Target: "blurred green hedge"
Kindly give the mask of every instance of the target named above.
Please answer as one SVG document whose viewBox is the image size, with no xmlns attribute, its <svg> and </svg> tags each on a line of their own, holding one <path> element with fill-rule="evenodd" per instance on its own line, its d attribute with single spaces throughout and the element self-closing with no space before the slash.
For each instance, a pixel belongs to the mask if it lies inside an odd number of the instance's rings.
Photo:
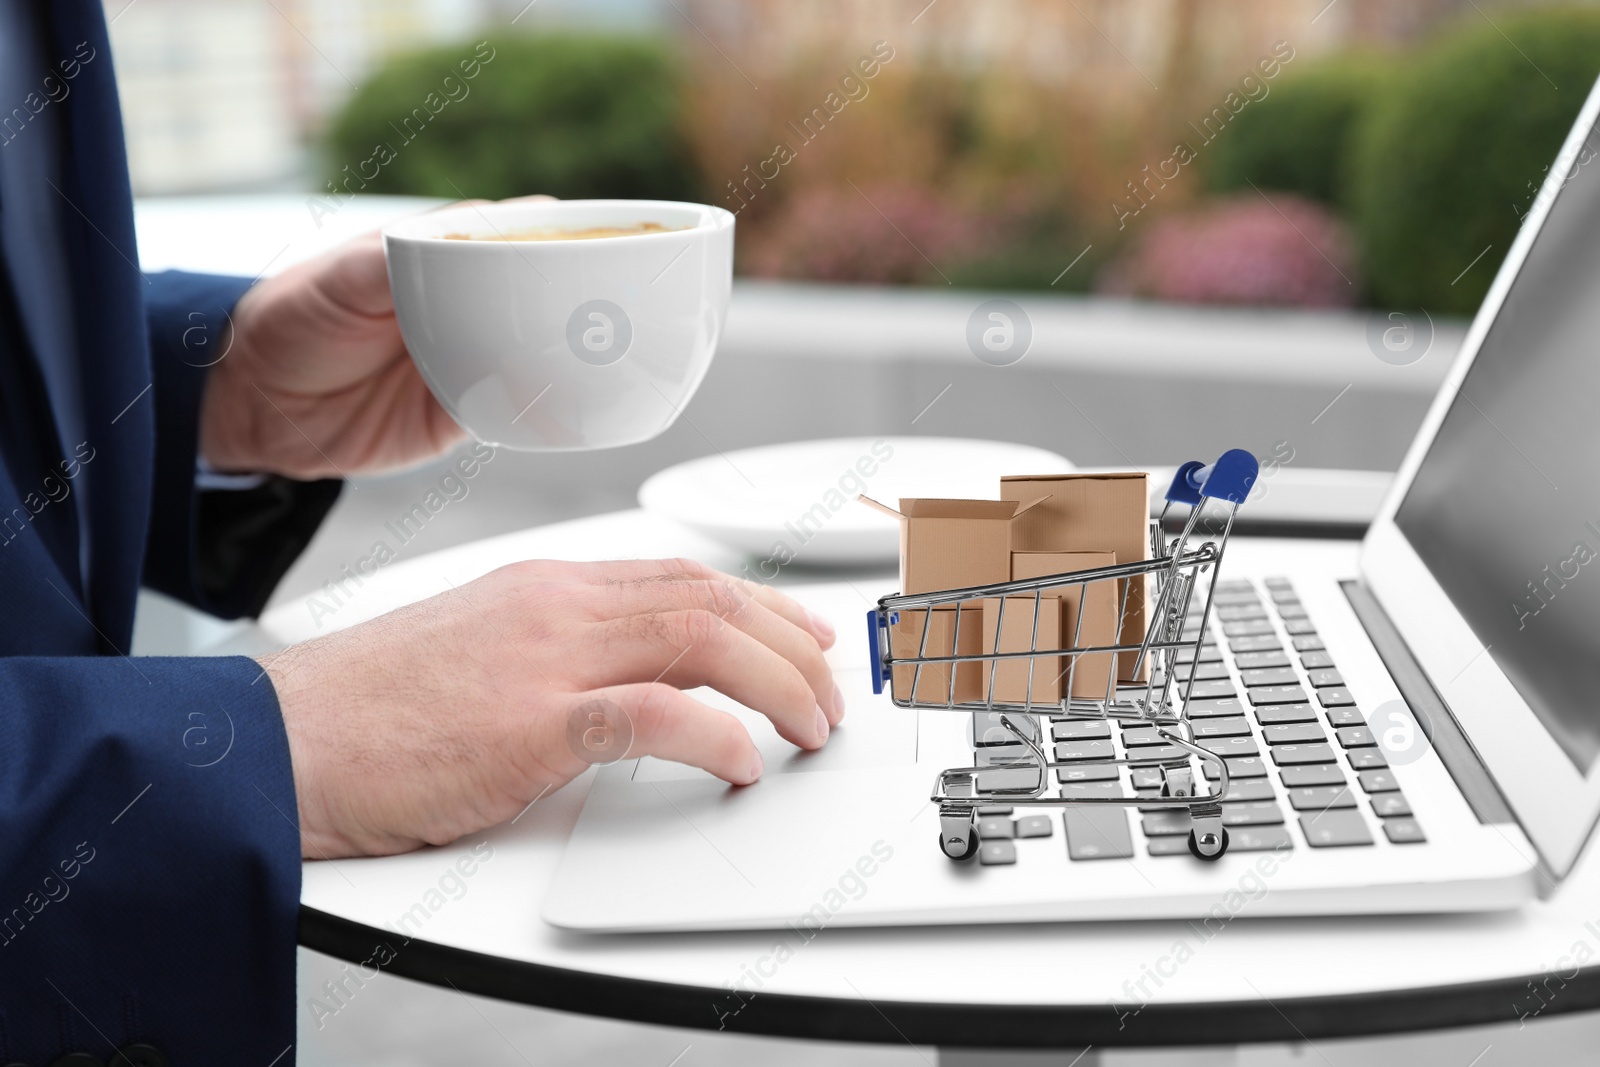
<svg viewBox="0 0 1600 1067">
<path fill-rule="evenodd" d="M 701 187 L 682 128 L 682 73 L 675 57 L 663 42 L 647 38 L 567 35 L 491 37 L 486 44 L 445 46 L 395 57 L 373 75 L 332 122 L 325 145 L 325 169 L 338 191 L 495 199 L 541 192 L 564 198 L 603 197 L 697 199 Z"/>
<path fill-rule="evenodd" d="M 1493 26 L 1477 15 L 1421 53 L 1401 72 L 1393 92 L 1377 94 L 1357 134 L 1350 169 L 1351 208 L 1375 302 L 1392 307 L 1421 306 L 1436 312 L 1472 314 L 1481 302 L 1542 181 L 1600 71 L 1600 12 L 1566 10 L 1495 16 Z"/>
<path fill-rule="evenodd" d="M 1248 190 L 1251 183 L 1263 189 L 1293 192 L 1337 208 L 1347 205 L 1347 167 L 1354 132 L 1368 107 L 1386 86 L 1388 67 L 1373 56 L 1353 55 L 1331 58 L 1291 74 L 1265 97 L 1241 113 L 1228 132 L 1216 140 L 1207 167 L 1207 184 L 1217 192 Z"/>
<path fill-rule="evenodd" d="M 1482 301 L 1526 211 L 1600 70 L 1600 11 L 1561 9 L 1494 15 L 1493 25 L 1476 12 L 1416 52 L 1383 57 L 1352 55 L 1324 60 L 1288 79 L 1243 113 L 1216 144 L 1207 168 L 1208 183 L 1216 192 L 1257 187 L 1295 192 L 1329 204 L 1345 214 L 1357 235 L 1371 304 L 1386 307 L 1425 307 L 1436 313 L 1471 315 Z"/>
</svg>

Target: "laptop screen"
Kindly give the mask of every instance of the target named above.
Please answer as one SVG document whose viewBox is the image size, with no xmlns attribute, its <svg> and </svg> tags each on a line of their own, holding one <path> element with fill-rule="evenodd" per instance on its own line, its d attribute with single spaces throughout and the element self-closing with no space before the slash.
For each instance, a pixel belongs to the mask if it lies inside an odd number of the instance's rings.
<svg viewBox="0 0 1600 1067">
<path fill-rule="evenodd" d="M 1467 375 L 1395 516 L 1400 530 L 1498 665 L 1583 775 L 1600 753 L 1600 158 L 1600 139 L 1592 128 Z"/>
</svg>

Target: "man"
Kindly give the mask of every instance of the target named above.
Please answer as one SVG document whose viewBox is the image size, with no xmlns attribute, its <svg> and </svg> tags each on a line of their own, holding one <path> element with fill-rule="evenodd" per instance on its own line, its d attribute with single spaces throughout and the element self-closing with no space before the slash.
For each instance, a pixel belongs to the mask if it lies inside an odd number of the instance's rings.
<svg viewBox="0 0 1600 1067">
<path fill-rule="evenodd" d="M 564 739 L 571 716 L 598 707 L 631 720 L 633 751 L 694 763 L 739 786 L 761 777 L 760 755 L 738 722 L 680 692 L 708 684 L 769 715 L 783 736 L 806 749 L 823 745 L 843 706 L 821 651 L 834 640 L 829 627 L 786 598 L 683 561 L 595 565 L 531 562 L 498 571 L 453 593 L 267 658 L 128 658 L 135 594 L 141 582 L 224 617 L 255 614 L 337 497 L 335 473 L 391 469 L 439 455 L 462 438 L 415 373 L 395 325 L 380 242 L 368 238 L 263 282 L 138 271 L 119 115 L 103 16 L 96 0 L 0 0 L 0 598 L 0 1064 L 291 1064 L 300 859 L 380 854 L 440 843 L 507 819 L 587 765 Z"/>
</svg>

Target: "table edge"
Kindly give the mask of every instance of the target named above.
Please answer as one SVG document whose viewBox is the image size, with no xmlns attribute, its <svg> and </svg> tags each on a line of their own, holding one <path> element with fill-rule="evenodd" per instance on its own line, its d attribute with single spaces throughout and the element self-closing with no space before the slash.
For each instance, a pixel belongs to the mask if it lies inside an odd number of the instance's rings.
<svg viewBox="0 0 1600 1067">
<path fill-rule="evenodd" d="M 301 904 L 299 924 L 300 946 L 394 975 L 496 999 L 567 1012 L 649 1024 L 754 1035 L 857 1043 L 992 1048 L 1051 1048 L 1177 1046 L 1312 1041 L 1496 1024 L 1600 1008 L 1600 965 L 1580 968 L 1570 977 L 1547 973 L 1458 984 L 1277 1000 L 1153 1003 L 1134 1012 L 1133 1005 L 1028 1005 L 887 1001 L 760 992 L 741 1001 L 726 989 L 600 974 L 497 956 L 413 938 L 394 949 L 395 933 Z M 1548 1002 L 1533 992 L 1537 986 L 1551 996 Z M 381 943 L 392 950 L 374 957 Z"/>
</svg>

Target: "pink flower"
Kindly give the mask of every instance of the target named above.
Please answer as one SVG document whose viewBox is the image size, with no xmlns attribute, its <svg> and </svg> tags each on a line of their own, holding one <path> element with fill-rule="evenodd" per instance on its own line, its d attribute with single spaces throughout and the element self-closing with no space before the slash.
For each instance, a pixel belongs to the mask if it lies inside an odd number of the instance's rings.
<svg viewBox="0 0 1600 1067">
<path fill-rule="evenodd" d="M 1150 223 L 1145 233 L 1101 272 L 1095 289 L 1108 295 L 1139 296 L 1178 302 L 1348 308 L 1356 303 L 1361 294 L 1354 245 L 1346 226 L 1322 205 L 1288 194 L 1270 193 L 1271 202 L 1256 194 L 1218 202 L 1193 212 L 1162 217 Z"/>
<path fill-rule="evenodd" d="M 741 265 L 751 275 L 815 280 L 898 284 L 939 280 L 939 271 L 970 257 L 986 244 L 984 226 L 932 191 L 904 185 L 863 186 L 859 191 L 847 185 L 834 188 L 812 188 L 798 193 L 751 236 Z"/>
</svg>

